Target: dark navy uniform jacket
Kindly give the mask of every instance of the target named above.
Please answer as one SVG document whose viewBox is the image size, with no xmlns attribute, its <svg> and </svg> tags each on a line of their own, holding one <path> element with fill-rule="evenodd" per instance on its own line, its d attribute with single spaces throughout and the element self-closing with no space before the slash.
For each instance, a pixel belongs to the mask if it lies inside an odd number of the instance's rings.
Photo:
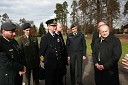
<svg viewBox="0 0 128 85">
<path fill-rule="evenodd" d="M 79 32 L 78 32 L 76 36 L 73 35 L 73 33 L 71 33 L 67 36 L 66 47 L 67 45 L 68 55 L 69 57 L 70 55 L 75 53 L 76 52 L 82 54 L 82 56 L 86 56 L 86 47 L 87 49 L 86 44 L 85 38 L 83 33 Z"/>
<path fill-rule="evenodd" d="M 44 62 L 45 66 L 51 66 L 49 67 L 55 66 L 56 68 L 56 64 L 59 62 L 61 62 L 62 58 L 62 48 L 63 50 L 62 46 L 62 42 L 60 37 L 59 37 L 56 33 L 54 37 L 49 33 L 48 33 L 41 38 L 40 47 L 40 55 L 44 56 Z"/>
<path fill-rule="evenodd" d="M 19 75 L 19 71 L 23 71 L 22 59 L 22 55 L 20 50 L 19 47 L 19 46 L 16 40 L 12 40 L 8 41 L 4 38 L 2 37 L 0 37 L 0 85 L 21 85 L 22 79 Z"/>
</svg>

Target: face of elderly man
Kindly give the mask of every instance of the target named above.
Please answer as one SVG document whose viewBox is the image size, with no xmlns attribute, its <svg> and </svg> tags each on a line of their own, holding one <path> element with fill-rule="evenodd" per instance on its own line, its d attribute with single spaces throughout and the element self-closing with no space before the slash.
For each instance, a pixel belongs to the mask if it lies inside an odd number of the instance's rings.
<svg viewBox="0 0 128 85">
<path fill-rule="evenodd" d="M 99 27 L 99 32 L 102 37 L 105 38 L 109 35 L 110 31 L 109 27 L 106 25 L 102 25 L 104 26 Z"/>
</svg>

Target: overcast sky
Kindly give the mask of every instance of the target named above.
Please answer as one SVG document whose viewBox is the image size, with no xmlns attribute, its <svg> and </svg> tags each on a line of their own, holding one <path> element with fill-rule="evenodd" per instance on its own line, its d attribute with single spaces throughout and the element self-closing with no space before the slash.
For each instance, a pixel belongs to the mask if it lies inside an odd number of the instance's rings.
<svg viewBox="0 0 128 85">
<path fill-rule="evenodd" d="M 69 6 L 68 7 L 69 12 L 70 10 L 71 4 L 73 0 L 1 0 L 0 3 L 0 15 L 5 14 L 3 13 L 7 13 L 10 19 L 14 21 L 12 22 L 17 22 L 18 24 L 20 19 L 25 18 L 25 19 L 30 21 L 34 21 L 34 23 L 38 28 L 40 24 L 42 22 L 43 22 L 46 28 L 46 26 L 45 21 L 47 20 L 55 17 L 54 11 L 55 9 L 56 3 L 64 3 L 62 2 L 67 1 Z M 118 0 L 120 1 L 121 9 L 122 11 L 123 9 L 124 2 L 125 4 L 127 0 Z M 124 18 L 123 14 L 120 18 L 120 24 L 121 26 L 122 22 L 124 23 L 125 18 Z M 68 15 L 68 20 L 69 22 L 70 18 Z M 70 23 L 70 21 L 68 24 L 69 27 Z"/>
<path fill-rule="evenodd" d="M 54 9 L 55 11 L 56 3 L 63 3 L 65 0 L 3 0 L 1 1 L 0 2 L 0 15 L 3 15 L 1 14 L 7 13 L 10 19 L 14 21 L 12 22 L 16 22 L 19 23 L 19 20 L 23 18 L 25 18 L 25 19 L 30 21 L 34 21 L 34 23 L 38 28 L 41 22 L 43 22 L 46 27 L 45 21 L 52 18 L 55 18 Z M 69 9 L 70 7 L 72 0 L 66 0 L 68 2 L 69 6 Z"/>
</svg>

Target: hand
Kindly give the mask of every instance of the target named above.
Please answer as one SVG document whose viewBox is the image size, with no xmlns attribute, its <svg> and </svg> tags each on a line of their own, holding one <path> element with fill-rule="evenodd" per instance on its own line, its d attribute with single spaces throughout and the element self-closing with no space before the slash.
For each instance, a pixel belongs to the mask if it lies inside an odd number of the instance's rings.
<svg viewBox="0 0 128 85">
<path fill-rule="evenodd" d="M 68 56 L 68 62 L 70 60 L 70 56 Z"/>
<path fill-rule="evenodd" d="M 83 56 L 83 60 L 86 60 L 86 56 Z"/>
<path fill-rule="evenodd" d="M 22 76 L 26 71 L 26 67 L 24 65 L 23 71 L 19 71 L 19 75 Z"/>
<path fill-rule="evenodd" d="M 96 69 L 103 70 L 104 70 L 104 66 L 102 65 L 100 65 L 97 63 L 94 65 L 98 68 Z"/>
<path fill-rule="evenodd" d="M 26 72 L 21 71 L 19 71 L 19 75 L 21 76 Z"/>
<path fill-rule="evenodd" d="M 44 57 L 42 56 L 40 56 L 40 61 L 44 61 Z"/>
<path fill-rule="evenodd" d="M 99 65 L 99 70 L 104 70 L 104 66 L 103 65 Z"/>
<path fill-rule="evenodd" d="M 124 57 L 122 60 L 122 64 L 123 64 L 125 69 L 128 69 L 128 57 Z"/>
</svg>

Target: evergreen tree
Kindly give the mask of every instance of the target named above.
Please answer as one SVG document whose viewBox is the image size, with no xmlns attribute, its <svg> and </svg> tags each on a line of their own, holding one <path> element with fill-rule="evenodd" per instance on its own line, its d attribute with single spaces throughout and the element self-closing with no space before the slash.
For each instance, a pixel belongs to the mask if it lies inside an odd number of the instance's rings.
<svg viewBox="0 0 128 85">
<path fill-rule="evenodd" d="M 44 22 L 40 23 L 39 32 L 39 36 L 43 36 L 41 35 L 46 34 L 45 28 L 43 24 L 43 23 Z"/>
</svg>

